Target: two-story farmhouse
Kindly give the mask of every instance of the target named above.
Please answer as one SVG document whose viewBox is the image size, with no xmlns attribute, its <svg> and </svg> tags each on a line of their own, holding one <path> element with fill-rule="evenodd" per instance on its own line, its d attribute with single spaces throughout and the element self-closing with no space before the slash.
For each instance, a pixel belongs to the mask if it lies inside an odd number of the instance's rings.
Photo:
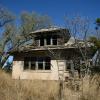
<svg viewBox="0 0 100 100">
<path fill-rule="evenodd" d="M 41 29 L 30 33 L 29 35 L 32 39 L 32 43 L 31 45 L 23 46 L 22 45 L 17 48 L 15 48 L 10 52 L 14 57 L 12 72 L 12 75 L 13 79 L 33 79 L 50 80 L 57 80 L 61 77 L 65 78 L 70 76 L 70 69 L 73 69 L 74 71 L 73 62 L 73 58 L 74 60 L 80 58 L 78 59 L 83 60 L 82 55 L 79 48 L 75 43 L 75 39 L 71 37 L 69 32 L 67 29 L 57 28 L 50 28 L 48 29 Z M 84 50 L 84 43 L 80 42 L 80 47 L 83 52 Z"/>
</svg>

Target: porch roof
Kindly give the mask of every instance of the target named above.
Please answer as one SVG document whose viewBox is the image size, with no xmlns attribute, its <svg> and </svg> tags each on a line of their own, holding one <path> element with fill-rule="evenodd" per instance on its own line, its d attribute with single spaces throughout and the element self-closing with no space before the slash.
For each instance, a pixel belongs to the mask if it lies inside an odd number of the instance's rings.
<svg viewBox="0 0 100 100">
<path fill-rule="evenodd" d="M 70 44 L 66 45 L 68 44 L 62 45 L 58 45 L 46 46 L 42 46 L 38 47 L 31 45 L 22 46 L 16 47 L 9 52 L 7 53 L 11 54 L 15 54 L 17 51 L 17 53 L 20 52 L 26 52 L 39 51 L 53 50 L 63 50 L 76 49 L 76 50 L 80 48 L 84 49 L 85 47 L 85 45 L 81 44 L 78 45 L 74 43 L 75 44 Z M 88 45 L 88 49 L 89 48 L 92 46 Z"/>
</svg>

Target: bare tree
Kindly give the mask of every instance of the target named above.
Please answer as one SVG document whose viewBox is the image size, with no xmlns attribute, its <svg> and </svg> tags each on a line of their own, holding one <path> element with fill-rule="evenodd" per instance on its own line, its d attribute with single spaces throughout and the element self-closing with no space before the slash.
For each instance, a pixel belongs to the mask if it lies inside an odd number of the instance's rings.
<svg viewBox="0 0 100 100">
<path fill-rule="evenodd" d="M 7 9 L 2 6 L 0 6 L 0 29 L 1 31 L 1 27 L 5 32 L 5 28 L 8 23 L 12 23 L 14 21 L 15 17 L 14 15 L 13 17 L 13 14 L 7 10 Z M 0 41 L 1 46 L 0 44 L 1 50 L 1 55 L 3 58 L 3 54 L 5 45 L 8 41 L 8 36 L 9 38 L 8 34 L 10 34 L 10 29 L 9 32 L 7 32 L 8 30 L 3 34 L 1 34 L 2 41 Z M 1 65 L 3 65 L 2 63 Z M 6 33 L 6 34 L 5 35 L 5 33 Z M 7 57 L 8 57 L 8 56 L 7 55 Z M 2 61 L 2 60 L 1 59 L 1 61 Z M 1 63 L 1 62 L 0 61 L 0 63 Z"/>
<path fill-rule="evenodd" d="M 52 22 L 50 18 L 47 16 L 43 15 L 43 16 L 36 13 L 31 12 L 33 13 L 24 12 L 21 14 L 20 21 L 21 19 L 20 31 L 21 35 L 27 40 L 27 39 L 29 35 L 28 34 L 32 31 L 44 28 L 47 28 L 52 26 Z"/>
<path fill-rule="evenodd" d="M 11 13 L 5 8 L 1 6 L 0 7 L 0 27 L 2 27 L 6 24 L 14 20 L 16 18 L 11 14 L 13 13 Z"/>
<path fill-rule="evenodd" d="M 65 23 L 67 28 L 69 29 L 71 34 L 74 38 L 75 39 L 75 43 L 77 46 L 78 47 L 83 59 L 86 63 L 85 62 L 86 70 L 88 66 L 87 65 L 87 48 L 88 50 L 87 46 L 88 44 L 87 43 L 87 39 L 89 31 L 89 28 L 90 22 L 88 18 L 84 18 L 79 16 L 77 16 L 75 17 L 71 19 L 70 19 L 66 17 L 65 18 Z M 82 40 L 83 41 L 85 45 L 84 48 L 85 48 L 84 53 L 80 46 L 79 41 L 80 40 Z"/>
<path fill-rule="evenodd" d="M 8 34 L 10 34 L 10 27 L 9 30 L 7 28 L 8 27 L 8 23 L 12 23 L 15 20 L 15 16 L 5 8 L 3 6 L 0 6 L 0 28 L 3 27 L 4 31 L 6 30 L 6 32 L 3 32 L 3 34 L 2 33 L 3 37 L 2 37 L 3 39 L 1 39 L 7 41 L 8 38 Z M 3 40 L 3 43 L 2 43 L 2 48 L 4 47 L 5 44 Z M 8 33 L 7 31 L 9 31 Z M 2 50 L 3 50 L 3 49 Z"/>
</svg>

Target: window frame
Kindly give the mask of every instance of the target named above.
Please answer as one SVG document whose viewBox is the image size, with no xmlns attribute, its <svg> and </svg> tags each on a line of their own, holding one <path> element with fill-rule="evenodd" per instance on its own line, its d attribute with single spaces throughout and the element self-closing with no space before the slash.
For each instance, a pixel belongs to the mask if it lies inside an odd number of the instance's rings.
<svg viewBox="0 0 100 100">
<path fill-rule="evenodd" d="M 59 38 L 55 35 L 53 36 L 52 36 L 44 37 L 46 36 L 42 37 L 44 36 L 38 37 L 37 36 L 36 41 L 38 41 L 38 46 L 42 47 L 43 46 L 54 46 L 58 45 L 58 40 Z"/>
<path fill-rule="evenodd" d="M 24 57 L 24 65 L 23 69 L 26 70 L 38 71 L 38 70 L 42 71 L 51 70 L 51 58 L 49 57 Z M 29 60 L 32 58 L 35 58 L 35 60 L 33 60 L 35 62 L 34 65 L 35 65 L 33 70 L 32 68 L 32 60 Z M 27 62 L 28 62 L 28 65 L 26 69 L 25 66 L 26 68 L 25 63 L 26 63 L 25 60 L 26 62 L 25 58 L 29 58 Z M 46 69 L 47 65 L 46 67 L 46 63 L 50 64 L 48 66 L 50 67 Z M 43 67 L 41 68 L 39 68 L 39 64 L 42 64 Z M 45 61 L 49 58 L 49 62 Z M 40 62 L 39 59 L 42 59 Z"/>
<path fill-rule="evenodd" d="M 66 60 L 65 72 L 66 71 L 70 71 L 71 69 L 71 65 L 72 67 L 71 62 L 71 60 Z M 70 68 L 69 69 L 69 67 L 70 67 Z"/>
</svg>

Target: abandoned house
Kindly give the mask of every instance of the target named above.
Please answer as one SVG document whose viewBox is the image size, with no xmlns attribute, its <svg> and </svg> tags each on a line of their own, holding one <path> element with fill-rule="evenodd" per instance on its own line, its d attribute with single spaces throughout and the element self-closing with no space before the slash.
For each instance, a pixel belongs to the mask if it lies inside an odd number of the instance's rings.
<svg viewBox="0 0 100 100">
<path fill-rule="evenodd" d="M 68 30 L 67 29 L 59 28 L 50 28 L 48 29 L 41 29 L 30 33 L 29 36 L 31 39 L 32 43 L 24 46 L 24 44 L 14 48 L 14 49 L 10 51 L 10 54 L 14 56 L 12 72 L 12 75 L 13 79 L 32 79 L 51 80 L 57 80 L 62 77 L 65 79 L 67 78 L 65 77 L 69 77 L 72 75 L 73 71 L 75 72 L 79 72 L 78 67 L 79 67 L 78 64 L 83 62 L 81 61 L 84 60 L 82 56 L 82 51 L 84 54 L 85 45 L 84 47 L 84 42 L 80 41 L 78 41 L 78 47 L 77 45 L 74 38 L 70 36 L 70 34 Z M 88 43 L 88 48 L 92 45 Z M 74 67 L 75 63 L 73 62 L 76 62 L 76 68 Z M 88 55 L 91 55 L 88 51 Z M 88 60 L 91 60 L 89 57 Z M 81 47 L 81 51 L 80 49 Z"/>
</svg>

